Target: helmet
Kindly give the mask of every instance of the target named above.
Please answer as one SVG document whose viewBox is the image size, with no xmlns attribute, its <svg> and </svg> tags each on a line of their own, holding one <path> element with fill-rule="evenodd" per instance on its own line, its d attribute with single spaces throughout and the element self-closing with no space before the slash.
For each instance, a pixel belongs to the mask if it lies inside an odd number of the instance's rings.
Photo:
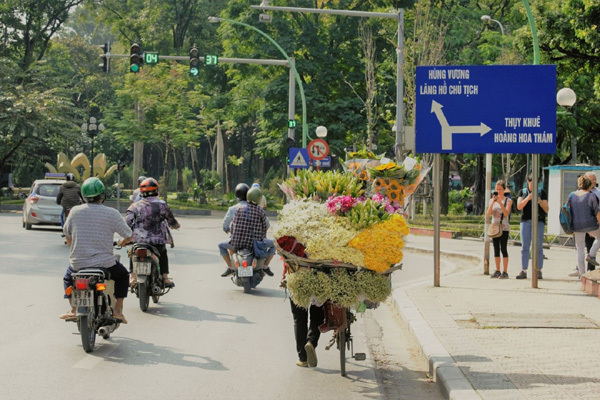
<svg viewBox="0 0 600 400">
<path fill-rule="evenodd" d="M 140 184 L 145 180 L 147 179 L 146 176 L 139 176 L 138 179 L 138 184 Z"/>
<path fill-rule="evenodd" d="M 247 201 L 250 203 L 255 204 L 259 204 L 262 198 L 262 193 L 260 189 L 256 187 L 252 187 L 252 188 L 248 190 L 247 197 Z"/>
<path fill-rule="evenodd" d="M 75 178 L 73 173 L 68 173 L 66 176 L 66 180 L 69 181 L 74 181 Z"/>
<path fill-rule="evenodd" d="M 251 187 L 255 188 L 254 187 L 261 189 L 260 188 L 260 184 L 258 183 L 253 183 Z"/>
<path fill-rule="evenodd" d="M 143 180 L 140 184 L 140 194 L 142 197 L 153 196 L 157 196 L 158 192 L 158 183 L 155 179 L 150 177 Z"/>
<path fill-rule="evenodd" d="M 240 183 L 236 186 L 235 191 L 235 195 L 240 201 L 244 201 L 246 200 L 246 196 L 249 189 L 248 185 L 244 183 Z"/>
<path fill-rule="evenodd" d="M 95 177 L 90 177 L 83 182 L 81 189 L 83 197 L 89 198 L 93 198 L 98 196 L 104 193 L 105 188 L 103 183 L 99 179 Z"/>
</svg>

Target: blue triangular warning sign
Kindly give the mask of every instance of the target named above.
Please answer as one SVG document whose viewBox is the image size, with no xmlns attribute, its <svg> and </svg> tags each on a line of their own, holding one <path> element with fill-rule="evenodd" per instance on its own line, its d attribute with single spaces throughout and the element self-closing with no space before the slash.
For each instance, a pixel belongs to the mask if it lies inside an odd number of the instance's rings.
<svg viewBox="0 0 600 400">
<path fill-rule="evenodd" d="M 292 168 L 309 168 L 309 161 L 308 150 L 304 148 L 289 148 L 289 160 L 290 158 L 289 166 Z"/>
</svg>

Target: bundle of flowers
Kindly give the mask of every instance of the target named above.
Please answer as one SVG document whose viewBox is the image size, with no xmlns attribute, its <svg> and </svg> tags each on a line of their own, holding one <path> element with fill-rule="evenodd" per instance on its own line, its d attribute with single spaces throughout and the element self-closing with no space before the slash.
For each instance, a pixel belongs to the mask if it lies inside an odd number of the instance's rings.
<svg viewBox="0 0 600 400">
<path fill-rule="evenodd" d="M 278 223 L 274 235 L 279 249 L 286 263 L 290 265 L 287 286 L 295 303 L 304 307 L 313 302 L 321 303 L 328 299 L 341 306 L 352 307 L 362 300 L 380 302 L 389 295 L 389 275 L 402 260 L 403 237 L 410 232 L 403 215 L 401 205 L 380 194 L 374 194 L 370 197 L 362 190 L 353 190 L 354 195 L 335 190 L 327 197 L 311 194 L 309 182 L 318 182 L 319 172 L 302 172 L 302 179 L 296 182 L 296 187 L 287 183 L 282 188 L 288 189 L 302 187 L 306 184 L 308 196 L 288 195 L 294 199 L 283 207 L 278 216 Z M 346 173 L 348 181 L 355 185 L 358 180 Z M 299 267 L 309 268 L 309 272 Z"/>
<path fill-rule="evenodd" d="M 407 157 L 402 164 L 398 164 L 392 161 L 382 163 L 374 168 L 369 169 L 369 175 L 373 181 L 372 190 L 398 203 L 403 204 L 405 196 L 412 194 L 416 189 L 422 178 L 429 170 L 423 170 L 421 163 L 415 158 Z"/>
<path fill-rule="evenodd" d="M 365 190 L 362 182 L 351 175 L 341 173 L 333 171 L 316 171 L 300 170 L 293 174 L 279 186 L 289 200 L 301 198 L 305 198 L 317 201 L 323 201 L 331 196 L 338 195 L 344 195 L 354 197 L 358 197 L 364 194 Z"/>
<path fill-rule="evenodd" d="M 341 268 L 324 271 L 316 269 L 304 269 L 290 275 L 287 279 L 287 286 L 292 294 L 292 298 L 295 304 L 301 307 L 308 308 L 312 304 L 321 304 L 328 300 L 341 307 L 356 307 L 359 302 L 366 300 L 377 303 L 385 300 L 391 294 L 391 285 L 388 277 L 367 270 L 351 271 Z"/>
</svg>

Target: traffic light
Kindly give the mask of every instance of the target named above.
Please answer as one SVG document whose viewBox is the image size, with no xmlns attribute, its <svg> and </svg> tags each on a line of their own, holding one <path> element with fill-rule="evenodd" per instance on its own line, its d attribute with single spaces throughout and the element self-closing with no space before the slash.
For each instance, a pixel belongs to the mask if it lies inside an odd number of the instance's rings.
<svg viewBox="0 0 600 400">
<path fill-rule="evenodd" d="M 143 62 L 142 52 L 141 51 L 140 47 L 137 43 L 133 43 L 130 48 L 130 72 L 136 73 L 139 72 L 141 66 Z"/>
<path fill-rule="evenodd" d="M 103 54 L 99 56 L 101 57 L 103 61 L 99 66 L 102 70 L 104 72 L 109 72 L 110 66 L 110 45 L 107 43 L 104 44 L 99 47 L 103 50 Z"/>
<path fill-rule="evenodd" d="M 199 72 L 199 62 L 200 64 L 199 55 L 199 49 L 194 45 L 190 50 L 189 54 L 190 62 L 190 75 L 196 77 L 194 76 L 198 76 Z"/>
</svg>

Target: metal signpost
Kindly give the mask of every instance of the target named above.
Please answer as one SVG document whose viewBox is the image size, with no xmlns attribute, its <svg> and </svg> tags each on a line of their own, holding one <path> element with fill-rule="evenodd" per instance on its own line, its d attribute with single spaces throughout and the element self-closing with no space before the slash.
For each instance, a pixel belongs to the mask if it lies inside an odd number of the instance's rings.
<svg viewBox="0 0 600 400">
<path fill-rule="evenodd" d="M 556 117 L 555 113 L 556 67 L 552 65 L 510 65 L 506 66 L 443 66 L 417 67 L 416 80 L 416 109 L 415 144 L 417 153 L 435 153 L 434 170 L 434 286 L 440 286 L 439 184 L 440 153 L 489 153 L 496 154 L 509 153 L 554 154 L 556 150 Z"/>
</svg>

